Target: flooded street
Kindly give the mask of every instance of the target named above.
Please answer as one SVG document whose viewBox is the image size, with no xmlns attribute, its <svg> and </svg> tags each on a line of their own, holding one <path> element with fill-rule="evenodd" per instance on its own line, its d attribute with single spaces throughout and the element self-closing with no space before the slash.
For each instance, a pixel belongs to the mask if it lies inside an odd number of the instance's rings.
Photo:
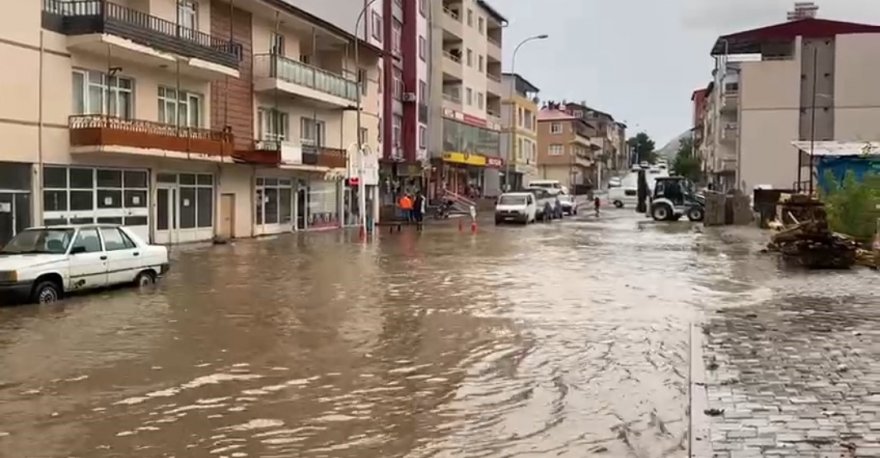
<svg viewBox="0 0 880 458">
<path fill-rule="evenodd" d="M 656 224 L 627 211 L 615 211 L 596 221 L 590 218 L 545 225 L 497 228 L 485 223 L 475 237 L 452 226 L 381 236 L 375 244 L 357 244 L 356 234 L 328 233 L 297 234 L 224 246 L 173 248 L 174 270 L 154 291 L 116 290 L 72 298 L 59 305 L 0 307 L 0 457 L 268 457 L 587 456 L 686 457 L 690 324 L 717 308 L 772 303 L 787 291 L 800 289 L 798 300 L 815 303 L 839 294 L 852 304 L 872 298 L 856 291 L 872 274 L 864 271 L 820 276 L 781 270 L 773 258 L 756 253 L 765 239 L 753 229 L 705 230 L 687 223 Z"/>
</svg>

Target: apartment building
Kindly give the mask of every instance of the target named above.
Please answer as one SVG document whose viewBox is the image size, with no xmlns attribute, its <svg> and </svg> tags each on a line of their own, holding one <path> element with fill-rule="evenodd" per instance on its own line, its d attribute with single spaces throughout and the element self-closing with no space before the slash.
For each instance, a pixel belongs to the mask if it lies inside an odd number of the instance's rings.
<svg viewBox="0 0 880 458">
<path fill-rule="evenodd" d="M 747 192 L 762 184 L 784 189 L 796 188 L 810 179 L 791 143 L 800 140 L 874 141 L 880 138 L 880 86 L 875 77 L 880 56 L 880 26 L 816 19 L 811 14 L 796 20 L 719 37 L 711 52 L 717 61 L 714 83 L 714 90 L 707 105 L 707 117 L 705 134 L 717 140 L 710 154 L 709 172 L 715 173 L 733 171 L 733 185 Z"/>
<path fill-rule="evenodd" d="M 505 72 L 502 79 L 504 95 L 502 101 L 502 120 L 503 130 L 501 138 L 501 149 L 505 164 L 502 178 L 502 188 L 519 189 L 525 186 L 532 180 L 538 178 L 537 146 L 538 136 L 537 128 L 538 98 L 539 89 L 520 75 Z"/>
<path fill-rule="evenodd" d="M 430 83 L 433 95 L 442 102 L 432 109 L 429 117 L 434 127 L 429 135 L 429 149 L 431 164 L 429 195 L 435 196 L 445 191 L 493 196 L 499 194 L 501 187 L 501 171 L 505 166 L 500 154 L 502 95 L 502 29 L 507 23 L 506 19 L 484 0 L 438 0 L 432 3 L 431 22 L 431 62 Z"/>
<path fill-rule="evenodd" d="M 599 150 L 599 146 L 594 144 L 592 139 L 597 137 L 598 129 L 586 121 L 583 116 L 577 116 L 567 111 L 565 105 L 550 103 L 538 113 L 538 172 L 540 178 L 558 180 L 573 191 L 594 186 L 595 167 L 594 154 Z"/>
<path fill-rule="evenodd" d="M 574 103 L 570 102 L 564 104 L 564 110 L 571 115 L 582 119 L 595 128 L 595 136 L 590 139 L 596 150 L 594 157 L 596 163 L 591 180 L 597 187 L 601 187 L 603 183 L 607 183 L 608 178 L 619 171 L 625 171 L 629 169 L 629 149 L 626 144 L 626 125 L 616 121 L 612 115 L 592 108 L 582 103 Z"/>
<path fill-rule="evenodd" d="M 356 82 L 377 80 L 381 50 L 362 42 L 360 69 L 353 63 L 354 36 L 287 3 L 274 0 L 228 3 L 211 0 L 83 0 L 79 1 L 45 0 L 38 2 L 13 2 L 0 19 L 0 58 L 20 70 L 0 75 L 0 177 L 16 177 L 0 183 L 0 202 L 11 201 L 9 206 L 0 205 L 0 242 L 28 225 L 98 222 L 124 224 L 154 243 L 180 243 L 221 238 L 245 237 L 300 229 L 337 228 L 356 221 L 351 192 L 344 184 L 351 171 L 349 151 L 359 135 L 378 140 L 378 113 L 367 114 L 361 133 L 355 128 L 356 99 L 360 90 L 366 112 L 378 106 L 378 85 Z"/>
</svg>

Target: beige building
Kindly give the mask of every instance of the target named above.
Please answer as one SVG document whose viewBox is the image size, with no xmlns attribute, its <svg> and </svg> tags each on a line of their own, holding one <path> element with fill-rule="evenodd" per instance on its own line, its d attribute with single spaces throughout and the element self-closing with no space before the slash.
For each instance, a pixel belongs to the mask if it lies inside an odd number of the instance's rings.
<svg viewBox="0 0 880 458">
<path fill-rule="evenodd" d="M 502 179 L 502 187 L 508 182 L 504 177 L 509 176 L 510 189 L 520 189 L 528 184 L 532 180 L 538 178 L 537 146 L 538 136 L 538 127 L 537 118 L 539 101 L 537 97 L 539 89 L 533 85 L 519 74 L 504 73 L 503 77 L 504 93 L 502 108 L 502 120 L 503 130 L 501 140 L 501 149 L 505 164 Z"/>
<path fill-rule="evenodd" d="M 363 139 L 378 152 L 378 50 L 363 44 L 360 72 L 353 63 L 353 36 L 293 7 L 270 1 L 236 2 L 236 6 L 212 0 L 163 0 L 77 1 L 46 0 L 41 2 L 12 2 L 0 19 L 0 59 L 19 70 L 0 74 L 0 176 L 18 176 L 18 180 L 0 180 L 0 243 L 28 225 L 100 222 L 125 224 L 155 243 L 181 243 L 223 237 L 245 237 L 300 229 L 333 228 L 354 222 L 352 192 L 344 183 L 351 171 L 349 152 L 357 140 L 354 111 L 359 76 L 363 81 Z M 2 202 L 11 201 L 8 213 Z"/>
<path fill-rule="evenodd" d="M 707 147 L 702 153 L 708 161 L 707 172 L 713 174 L 734 169 L 736 187 L 748 192 L 760 185 L 771 185 L 780 189 L 803 188 L 809 179 L 806 160 L 801 163 L 790 142 L 800 140 L 872 141 L 880 139 L 880 92 L 876 77 L 880 55 L 880 26 L 823 20 L 808 17 L 802 19 L 720 37 L 712 51 L 718 62 L 711 108 L 707 108 L 705 138 L 714 138 L 714 150 Z M 730 56 L 749 56 L 732 63 Z"/>
<path fill-rule="evenodd" d="M 458 193 L 476 189 L 487 195 L 497 194 L 500 189 L 500 169 L 504 168 L 500 154 L 500 141 L 502 101 L 502 30 L 508 21 L 483 0 L 436 0 L 432 16 L 432 65 L 430 83 L 442 104 L 434 108 L 429 124 L 433 125 L 429 149 L 432 163 L 431 190 L 434 195 L 444 189 Z"/>
<path fill-rule="evenodd" d="M 593 155 L 595 163 L 590 180 L 597 187 L 604 187 L 610 177 L 629 170 L 629 149 L 625 144 L 626 128 L 625 124 L 617 122 L 611 114 L 594 109 L 582 103 L 565 103 L 564 110 L 568 113 L 583 120 L 595 129 L 591 142 L 595 151 Z"/>
<path fill-rule="evenodd" d="M 596 164 L 593 158 L 599 148 L 590 139 L 597 137 L 597 129 L 582 118 L 565 111 L 565 107 L 553 103 L 539 111 L 538 120 L 538 171 L 539 179 L 548 179 L 557 180 L 571 190 L 576 192 L 578 188 L 592 187 Z"/>
</svg>

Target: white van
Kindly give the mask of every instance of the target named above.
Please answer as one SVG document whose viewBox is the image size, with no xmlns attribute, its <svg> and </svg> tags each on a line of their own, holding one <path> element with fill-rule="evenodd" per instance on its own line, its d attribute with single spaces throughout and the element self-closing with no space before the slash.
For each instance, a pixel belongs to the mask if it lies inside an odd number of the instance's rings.
<svg viewBox="0 0 880 458">
<path fill-rule="evenodd" d="M 555 195 L 560 193 L 568 195 L 570 191 L 557 180 L 533 180 L 528 184 L 528 188 L 541 188 L 545 189 L 549 191 Z"/>
<path fill-rule="evenodd" d="M 622 186 L 609 189 L 608 196 L 608 200 L 617 208 L 623 208 L 627 206 L 635 207 L 638 202 L 638 194 L 637 187 L 627 186 Z"/>
</svg>

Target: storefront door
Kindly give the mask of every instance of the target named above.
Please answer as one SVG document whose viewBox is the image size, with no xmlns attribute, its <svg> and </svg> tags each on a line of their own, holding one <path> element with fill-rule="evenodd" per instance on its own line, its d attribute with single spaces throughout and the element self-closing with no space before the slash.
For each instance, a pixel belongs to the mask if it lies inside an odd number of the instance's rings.
<svg viewBox="0 0 880 458">
<path fill-rule="evenodd" d="M 167 244 L 174 243 L 172 236 L 177 227 L 177 186 L 172 184 L 160 183 L 157 187 L 156 215 L 155 217 L 156 223 L 155 242 L 161 244 Z"/>
<path fill-rule="evenodd" d="M 0 248 L 19 232 L 25 229 L 31 225 L 30 218 L 30 194 L 25 192 L 4 192 L 0 191 Z"/>
<path fill-rule="evenodd" d="M 209 174 L 181 173 L 157 173 L 156 197 L 157 201 L 155 214 L 154 241 L 160 244 L 172 244 L 211 240 L 214 236 L 214 176 Z"/>
</svg>

